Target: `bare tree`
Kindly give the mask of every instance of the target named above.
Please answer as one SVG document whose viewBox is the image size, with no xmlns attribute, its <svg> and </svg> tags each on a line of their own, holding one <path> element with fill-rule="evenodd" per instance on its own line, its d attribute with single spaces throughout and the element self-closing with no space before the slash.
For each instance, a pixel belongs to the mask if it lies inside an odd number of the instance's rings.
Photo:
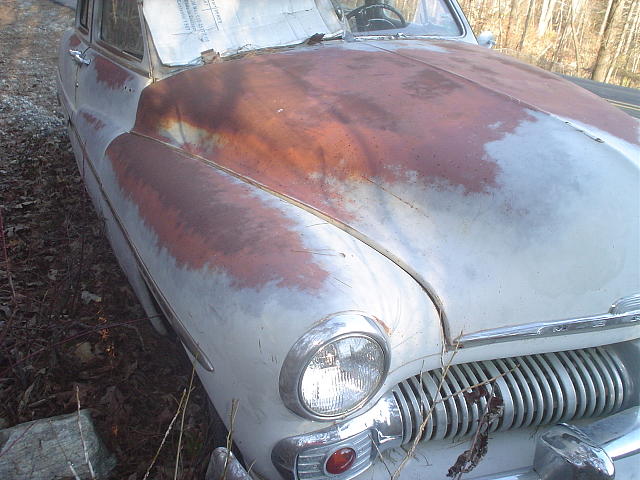
<svg viewBox="0 0 640 480">
<path fill-rule="evenodd" d="M 498 48 L 536 65 L 558 72 L 590 77 L 615 83 L 640 87 L 640 0 L 461 0 L 474 29 L 478 32 L 485 28 L 498 33 Z"/>
<path fill-rule="evenodd" d="M 554 10 L 556 5 L 556 0 L 543 0 L 540 11 L 540 15 L 538 23 L 537 34 L 538 37 L 542 37 L 546 32 L 553 15 Z"/>
<path fill-rule="evenodd" d="M 617 37 L 619 32 L 615 29 L 617 14 L 620 6 L 625 4 L 625 0 L 611 0 L 611 10 L 606 22 L 603 35 L 601 39 L 591 78 L 596 81 L 605 82 L 608 71 L 613 59 L 611 49 L 611 45 L 613 45 L 613 39 Z"/>
<path fill-rule="evenodd" d="M 529 0 L 527 12 L 524 26 L 520 41 L 518 45 L 518 49 L 520 52 L 523 48 L 527 33 L 533 10 L 535 6 L 536 0 Z"/>
</svg>

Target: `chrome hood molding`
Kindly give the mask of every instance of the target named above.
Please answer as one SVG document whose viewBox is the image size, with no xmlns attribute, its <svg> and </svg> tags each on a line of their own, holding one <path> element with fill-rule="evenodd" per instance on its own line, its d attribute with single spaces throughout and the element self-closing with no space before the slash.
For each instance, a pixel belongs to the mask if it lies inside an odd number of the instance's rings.
<svg viewBox="0 0 640 480">
<path fill-rule="evenodd" d="M 525 340 L 529 338 L 544 338 L 591 331 L 599 331 L 635 325 L 640 325 L 640 293 L 621 299 L 615 302 L 606 314 L 563 320 L 533 323 L 511 327 L 487 330 L 459 337 L 456 341 L 462 347 L 476 346 L 516 340 Z"/>
</svg>

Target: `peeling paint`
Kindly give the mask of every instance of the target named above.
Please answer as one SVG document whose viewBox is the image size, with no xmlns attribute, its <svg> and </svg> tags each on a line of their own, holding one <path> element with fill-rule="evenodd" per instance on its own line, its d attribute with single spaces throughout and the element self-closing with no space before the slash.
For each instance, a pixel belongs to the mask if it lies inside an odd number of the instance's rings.
<svg viewBox="0 0 640 480">
<path fill-rule="evenodd" d="M 486 87 L 518 99 L 541 110 L 558 116 L 576 120 L 595 127 L 636 145 L 640 145 L 640 124 L 629 119 L 628 115 L 591 93 L 554 74 L 490 50 L 461 42 L 431 42 L 441 46 L 443 51 L 422 48 L 425 42 L 417 42 L 418 48 L 407 48 L 396 50 L 402 54 L 468 79 Z"/>
<path fill-rule="evenodd" d="M 88 112 L 84 111 L 80 114 L 86 121 L 94 130 L 98 131 L 102 129 L 106 126 L 104 122 L 96 117 L 92 114 Z"/>
<path fill-rule="evenodd" d="M 222 268 L 235 280 L 235 287 L 258 288 L 272 282 L 280 286 L 313 291 L 321 288 L 328 275 L 314 260 L 314 254 L 307 250 L 296 228 L 296 223 L 273 206 L 262 203 L 253 195 L 254 188 L 225 175 L 198 161 L 173 151 L 156 142 L 129 135 L 122 135 L 106 150 L 121 189 L 132 202 L 137 205 L 144 220 L 157 234 L 160 248 L 166 248 L 181 266 L 196 270 L 207 266 L 211 269 Z"/>
<path fill-rule="evenodd" d="M 74 48 L 80 45 L 81 44 L 81 40 L 76 34 L 72 34 L 69 39 L 68 44 L 70 48 Z"/>
<path fill-rule="evenodd" d="M 127 82 L 133 79 L 133 77 L 129 71 L 121 66 L 100 55 L 96 55 L 92 63 L 92 67 L 95 69 L 97 81 L 104 84 L 111 89 L 123 89 Z"/>
<path fill-rule="evenodd" d="M 376 179 L 389 183 L 416 182 L 441 188 L 446 185 L 470 193 L 482 193 L 498 187 L 496 180 L 499 168 L 484 152 L 485 144 L 500 139 L 528 116 L 528 111 L 519 104 L 467 81 L 391 53 L 383 53 L 372 47 L 355 50 L 338 47 L 328 47 L 321 50 L 303 50 L 281 54 L 248 57 L 186 71 L 150 86 L 142 94 L 135 131 L 166 141 L 203 157 L 329 214 L 347 218 L 348 201 L 332 187 L 345 181 L 358 182 Z M 501 118 L 502 124 L 489 126 L 486 114 L 490 111 Z M 352 65 L 369 66 L 375 74 L 363 74 Z"/>
</svg>

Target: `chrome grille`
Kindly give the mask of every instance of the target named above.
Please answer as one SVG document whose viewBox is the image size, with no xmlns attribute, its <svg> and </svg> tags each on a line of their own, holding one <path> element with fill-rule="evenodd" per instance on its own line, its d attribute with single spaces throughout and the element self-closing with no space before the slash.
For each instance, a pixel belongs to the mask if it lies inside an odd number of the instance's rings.
<svg viewBox="0 0 640 480">
<path fill-rule="evenodd" d="M 424 419 L 428 416 L 421 441 L 460 438 L 473 434 L 486 408 L 489 395 L 493 394 L 502 399 L 503 409 L 498 421 L 492 424 L 491 431 L 530 427 L 610 414 L 620 409 L 629 393 L 629 382 L 622 364 L 615 351 L 602 347 L 477 362 L 450 366 L 443 380 L 443 369 L 429 371 L 401 382 L 393 391 L 402 412 L 404 429 L 403 443 L 411 442 L 418 436 Z M 483 390 L 484 395 L 472 396 Z"/>
</svg>

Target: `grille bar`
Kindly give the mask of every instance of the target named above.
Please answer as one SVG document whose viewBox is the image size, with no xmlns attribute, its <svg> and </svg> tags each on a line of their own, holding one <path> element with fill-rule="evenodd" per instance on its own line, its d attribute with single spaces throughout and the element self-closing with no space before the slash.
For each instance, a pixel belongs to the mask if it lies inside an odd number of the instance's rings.
<svg viewBox="0 0 640 480">
<path fill-rule="evenodd" d="M 621 360 L 612 349 L 598 347 L 579 350 L 484 361 L 450 366 L 443 380 L 443 369 L 429 371 L 401 382 L 393 391 L 403 416 L 404 432 L 404 444 L 413 441 L 420 433 L 420 425 L 428 417 L 422 436 L 421 441 L 460 438 L 472 435 L 477 429 L 478 421 L 486 410 L 488 395 L 493 394 L 502 400 L 503 410 L 498 420 L 492 423 L 490 431 L 524 428 L 610 414 L 621 409 L 629 392 L 630 380 L 626 376 Z M 484 388 L 487 395 L 478 395 Z"/>
</svg>

